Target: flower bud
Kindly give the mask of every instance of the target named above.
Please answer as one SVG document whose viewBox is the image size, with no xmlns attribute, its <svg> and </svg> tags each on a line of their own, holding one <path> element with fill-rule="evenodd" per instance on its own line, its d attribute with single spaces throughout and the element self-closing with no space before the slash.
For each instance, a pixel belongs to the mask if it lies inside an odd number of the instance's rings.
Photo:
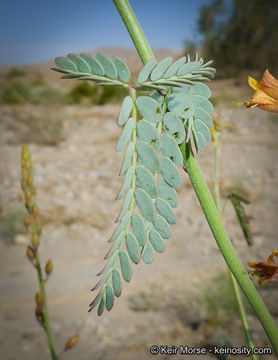
<svg viewBox="0 0 278 360">
<path fill-rule="evenodd" d="M 43 304 L 43 297 L 41 293 L 39 292 L 37 292 L 35 296 L 35 301 L 37 305 L 42 306 Z"/>
<path fill-rule="evenodd" d="M 39 245 L 39 238 L 37 233 L 32 233 L 32 244 L 36 249 Z"/>
<path fill-rule="evenodd" d="M 39 323 L 43 324 L 43 313 L 42 309 L 38 304 L 35 309 L 35 314 L 36 318 Z"/>
<path fill-rule="evenodd" d="M 80 335 L 76 334 L 70 338 L 67 342 L 65 346 L 65 351 L 72 349 L 77 343 L 79 338 L 79 336 Z"/>
<path fill-rule="evenodd" d="M 30 246 L 28 246 L 26 251 L 26 255 L 29 260 L 31 261 L 35 258 L 35 254 L 33 248 Z"/>
<path fill-rule="evenodd" d="M 45 269 L 46 275 L 49 276 L 53 270 L 53 264 L 52 259 L 49 259 L 46 264 Z"/>
</svg>

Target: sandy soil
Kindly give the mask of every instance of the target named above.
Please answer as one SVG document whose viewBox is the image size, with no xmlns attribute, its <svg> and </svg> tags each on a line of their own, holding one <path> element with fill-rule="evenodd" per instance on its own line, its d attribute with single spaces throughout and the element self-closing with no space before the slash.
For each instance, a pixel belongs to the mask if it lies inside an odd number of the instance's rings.
<svg viewBox="0 0 278 360">
<path fill-rule="evenodd" d="M 43 230 L 40 249 L 41 259 L 44 264 L 50 256 L 54 263 L 54 271 L 47 284 L 48 303 L 55 344 L 57 351 L 62 349 L 67 339 L 77 331 L 81 338 L 76 348 L 64 355 L 64 359 L 95 360 L 137 360 L 154 358 L 149 351 L 151 345 L 186 345 L 193 346 L 222 345 L 228 342 L 234 346 L 246 345 L 237 313 L 229 308 L 233 305 L 223 305 L 222 312 L 214 312 L 215 306 L 206 299 L 216 286 L 216 302 L 223 298 L 229 301 L 232 296 L 228 288 L 221 293 L 221 284 L 215 277 L 226 272 L 226 267 L 204 217 L 186 174 L 181 172 L 184 183 L 178 192 L 180 204 L 176 210 L 177 224 L 172 227 L 172 238 L 167 241 L 165 254 L 156 254 L 155 261 L 150 265 L 140 264 L 134 267 L 131 284 L 125 283 L 121 297 L 115 301 L 114 308 L 99 318 L 95 312 L 88 314 L 88 305 L 94 295 L 89 290 L 97 281 L 96 274 L 104 264 L 103 257 L 108 249 L 107 240 L 115 228 L 114 221 L 122 204 L 114 199 L 123 181 L 118 175 L 123 154 L 115 151 L 116 140 L 120 133 L 115 121 L 119 106 L 106 105 L 102 107 L 88 107 L 69 106 L 59 109 L 59 115 L 64 116 L 65 140 L 54 146 L 30 145 L 35 173 L 35 180 Z M 247 207 L 255 245 L 247 248 L 232 208 L 229 204 L 226 211 L 226 226 L 244 266 L 249 261 L 264 260 L 277 247 L 278 175 L 277 151 L 278 117 L 258 110 L 249 111 L 245 109 L 219 105 L 215 111 L 225 121 L 234 120 L 237 125 L 236 129 L 223 133 L 221 182 L 223 196 L 232 188 L 240 189 L 248 196 L 252 204 Z M 21 236 L 16 236 L 14 243 L 0 242 L 0 329 L 1 360 L 33 360 L 50 358 L 45 336 L 34 316 L 34 295 L 38 288 L 36 273 L 24 255 L 29 238 L 22 231 Z M 5 126 L 0 134 L 1 144 L 1 209 L 3 215 L 18 209 L 24 210 L 20 187 L 20 156 L 21 144 L 11 140 L 19 134 Z M 277 322 L 278 318 L 277 286 L 266 286 L 259 289 Z M 270 346 L 261 326 L 249 308 L 248 315 L 256 346 Z M 207 151 L 198 155 L 199 162 L 206 179 L 211 187 L 213 151 L 211 144 Z M 215 89 L 218 94 L 230 87 L 229 82 L 216 84 Z M 33 111 L 31 106 L 19 106 L 13 114 Z M 157 355 L 162 359 L 187 358 L 183 355 Z M 203 356 L 191 355 L 190 359 L 214 359 L 211 354 Z M 1 111 L 2 120 L 8 116 L 11 109 L 5 106 Z M 55 110 L 37 107 L 35 112 Z M 240 89 L 234 87 L 235 98 L 239 97 Z M 275 356 L 265 356 L 266 360 Z"/>
</svg>

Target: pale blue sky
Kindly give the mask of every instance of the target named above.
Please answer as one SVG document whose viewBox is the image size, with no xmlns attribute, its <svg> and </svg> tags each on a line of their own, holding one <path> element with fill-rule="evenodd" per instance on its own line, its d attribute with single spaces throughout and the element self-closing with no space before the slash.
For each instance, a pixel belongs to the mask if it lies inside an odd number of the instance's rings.
<svg viewBox="0 0 278 360">
<path fill-rule="evenodd" d="M 79 2 L 71 0 L 47 0 L 43 1 L 37 0 L 10 0 L 2 2 L 0 17 L 0 64 L 25 64 L 45 61 L 70 52 L 80 52 L 109 46 L 134 47 L 132 43 L 112 0 L 80 0 Z M 206 0 L 130 0 L 131 5 L 152 47 L 168 48 L 177 50 L 182 48 L 184 39 L 194 39 L 198 36 L 196 22 L 200 5 L 209 2 Z"/>
</svg>

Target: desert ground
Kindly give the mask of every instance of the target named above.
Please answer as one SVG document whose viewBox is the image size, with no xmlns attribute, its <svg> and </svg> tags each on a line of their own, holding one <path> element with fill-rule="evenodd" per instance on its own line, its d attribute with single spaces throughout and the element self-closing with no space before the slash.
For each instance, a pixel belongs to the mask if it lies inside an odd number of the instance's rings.
<svg viewBox="0 0 278 360">
<path fill-rule="evenodd" d="M 204 347 L 230 345 L 238 347 L 246 345 L 228 277 L 226 265 L 211 233 L 186 173 L 181 170 L 183 185 L 178 189 L 179 205 L 175 212 L 177 223 L 172 226 L 172 238 L 166 241 L 166 251 L 162 254 L 156 254 L 154 263 L 147 265 L 142 262 L 132 267 L 132 281 L 123 285 L 122 295 L 116 299 L 112 310 L 98 317 L 95 311 L 88 313 L 88 305 L 95 296 L 90 290 L 98 279 L 96 274 L 104 265 L 103 258 L 109 248 L 107 241 L 115 229 L 114 222 L 121 208 L 121 201 L 114 200 L 123 182 L 119 175 L 123 154 L 115 151 L 116 142 L 120 134 L 116 119 L 120 103 L 101 105 L 1 105 L 0 156 L 1 229 L 0 254 L 0 358 L 4 360 L 25 360 L 50 359 L 46 337 L 34 314 L 35 304 L 34 297 L 38 287 L 37 275 L 26 256 L 26 248 L 30 241 L 21 224 L 16 224 L 24 213 L 24 198 L 20 188 L 20 156 L 22 142 L 28 142 L 35 171 L 35 182 L 42 229 L 40 255 L 43 265 L 50 257 L 54 264 L 54 270 L 46 285 L 50 318 L 56 350 L 60 352 L 68 338 L 79 332 L 79 341 L 75 348 L 62 355 L 62 359 L 97 360 L 113 360 L 170 359 L 187 358 L 183 355 L 150 355 L 150 345 L 183 345 Z M 245 101 L 253 94 L 244 81 L 217 80 L 210 85 L 216 104 L 215 113 L 223 121 L 234 121 L 237 127 L 222 132 L 221 193 L 223 199 L 231 189 L 240 190 L 252 203 L 245 207 L 255 243 L 252 247 L 247 247 L 231 204 L 226 205 L 225 225 L 243 264 L 248 269 L 248 261 L 264 261 L 277 246 L 278 182 L 278 116 L 258 109 L 249 110 L 231 105 L 232 100 Z M 255 284 L 278 325 L 278 288 L 274 285 L 259 286 Z M 208 184 L 212 190 L 213 158 L 213 147 L 210 143 L 206 152 L 197 155 L 200 166 Z M 256 346 L 266 347 L 270 345 L 262 327 L 247 304 L 248 318 Z M 211 353 L 203 356 L 191 355 L 190 359 L 216 359 Z M 53 125 L 59 120 L 59 135 Z M 260 358 L 275 359 L 274 354 Z M 54 132 L 57 139 L 51 143 L 51 137 Z M 49 140 L 42 142 L 37 140 L 41 136 Z M 39 126 L 41 120 L 47 125 Z"/>
</svg>

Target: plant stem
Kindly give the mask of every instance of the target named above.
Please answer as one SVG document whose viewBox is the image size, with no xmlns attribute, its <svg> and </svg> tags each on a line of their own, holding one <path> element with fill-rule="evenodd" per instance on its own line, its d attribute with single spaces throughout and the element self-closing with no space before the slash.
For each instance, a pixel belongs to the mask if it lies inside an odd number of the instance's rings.
<svg viewBox="0 0 278 360">
<path fill-rule="evenodd" d="M 246 271 L 240 261 L 226 232 L 217 209 L 214 203 L 206 183 L 201 172 L 197 161 L 192 152 L 190 142 L 184 146 L 182 148 L 186 169 L 207 220 L 215 239 L 222 254 L 232 272 L 264 328 L 277 355 L 278 355 L 278 332 L 273 320 L 268 310 L 256 290 L 253 284 L 250 280 Z"/>
<path fill-rule="evenodd" d="M 145 64 L 154 58 L 151 48 L 147 41 L 145 37 L 138 21 L 128 1 L 129 0 L 112 0 L 117 8 L 120 15 L 122 19 L 125 24 L 127 29 L 134 44 L 143 63 Z"/>
<path fill-rule="evenodd" d="M 247 344 L 252 350 L 255 347 L 252 335 L 251 330 L 248 323 L 246 311 L 243 300 L 240 290 L 239 286 L 232 273 L 228 266 L 228 273 L 232 284 L 233 290 L 241 320 L 242 326 L 245 336 Z M 214 198 L 217 209 L 220 215 L 222 213 L 222 219 L 224 215 L 224 211 L 221 213 L 221 209 L 220 189 L 219 184 L 220 186 L 220 168 L 221 146 L 221 134 L 220 130 L 217 137 L 213 142 L 214 148 L 214 167 L 213 186 L 213 190 Z M 251 354 L 251 358 L 254 360 L 260 360 L 256 354 Z"/>
<path fill-rule="evenodd" d="M 226 232 L 212 198 L 196 160 L 191 150 L 190 144 L 183 144 L 184 162 L 187 167 L 186 169 L 203 210 L 216 241 L 226 261 L 259 319 L 262 324 L 277 355 L 278 355 L 278 331 L 268 310 L 256 290 L 253 284 L 250 280 L 234 249 Z M 124 22 L 140 56 L 144 65 L 153 58 L 153 54 L 140 26 L 127 0 L 113 0 Z"/>
<path fill-rule="evenodd" d="M 41 293 L 43 298 L 43 322 L 47 336 L 49 346 L 52 358 L 52 360 L 56 360 L 58 359 L 55 352 L 52 336 L 49 321 L 48 311 L 47 304 L 47 300 L 45 288 L 45 283 L 44 283 L 42 271 L 40 261 L 38 254 L 36 254 L 36 266 L 40 288 Z"/>
</svg>

